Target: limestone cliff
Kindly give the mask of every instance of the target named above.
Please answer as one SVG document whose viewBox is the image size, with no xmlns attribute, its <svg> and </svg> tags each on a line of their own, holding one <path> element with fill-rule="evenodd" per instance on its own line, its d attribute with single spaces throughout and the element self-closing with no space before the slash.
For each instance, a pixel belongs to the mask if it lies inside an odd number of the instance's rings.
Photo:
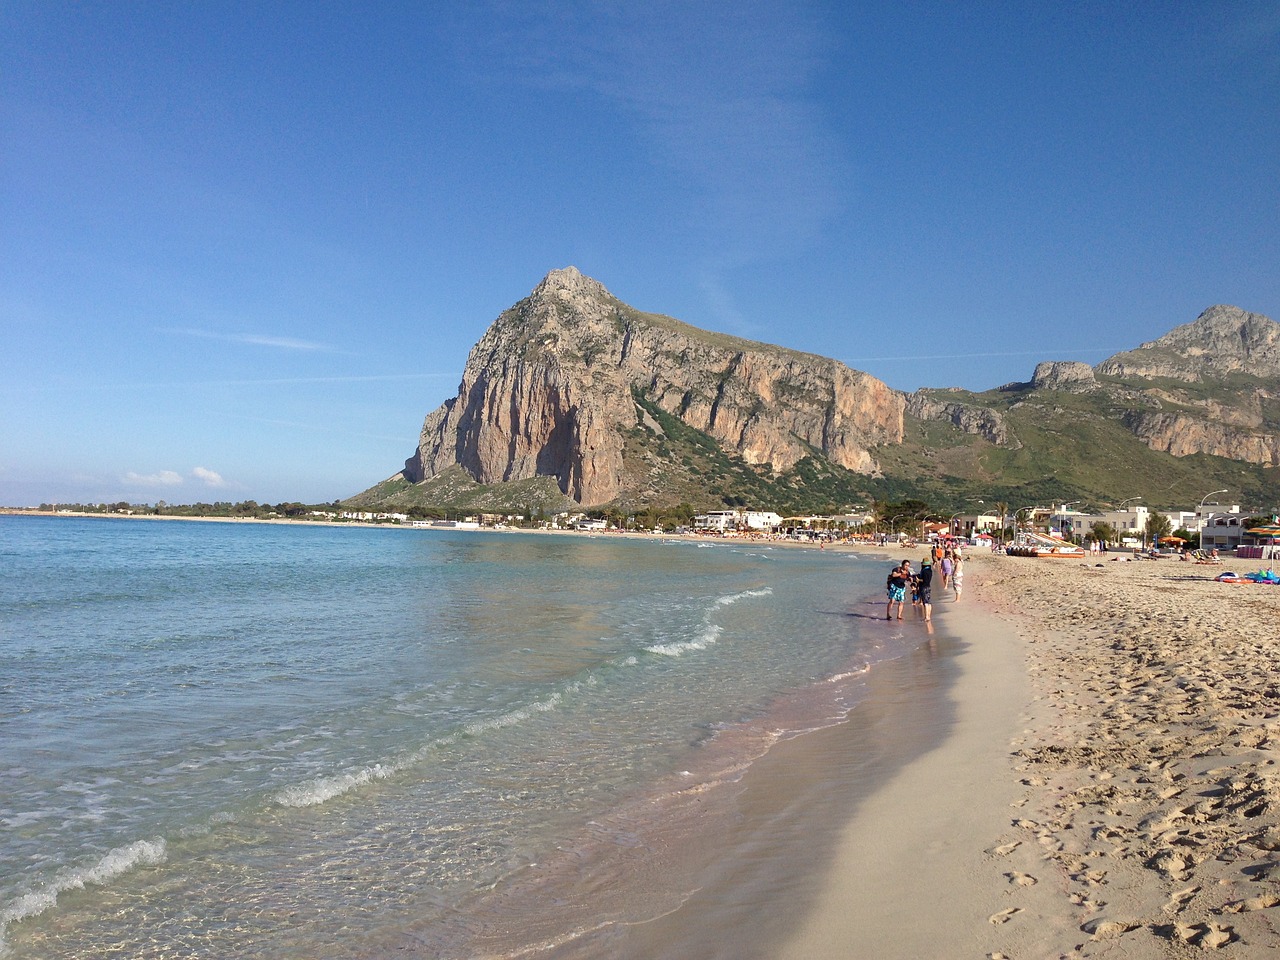
<svg viewBox="0 0 1280 960">
<path fill-rule="evenodd" d="M 1137 392 L 1139 400 L 1156 409 L 1135 409 L 1125 416 L 1124 423 L 1151 448 L 1177 456 L 1205 454 L 1267 466 L 1280 465 L 1280 425 L 1266 414 L 1275 409 L 1271 390 L 1280 379 L 1280 325 L 1267 317 L 1220 304 L 1204 311 L 1196 320 L 1134 350 L 1115 355 L 1097 366 L 1096 374 Z M 1149 381 L 1164 381 L 1159 387 Z"/>
<path fill-rule="evenodd" d="M 1117 354 L 1097 366 L 1096 372 L 1101 375 L 1124 378 L 1167 379 L 1195 382 L 1205 378 L 1240 374 L 1270 380 L 1280 377 L 1280 324 L 1262 315 L 1250 313 L 1233 306 L 1218 305 L 1205 310 L 1194 322 L 1180 326 L 1154 341 L 1142 344 L 1138 349 Z"/>
<path fill-rule="evenodd" d="M 1280 466 L 1280 434 L 1245 428 L 1182 413 L 1144 412 L 1131 414 L 1125 418 L 1126 425 L 1152 449 L 1181 457 L 1201 453 L 1268 466 Z"/>
<path fill-rule="evenodd" d="M 869 448 L 901 442 L 905 399 L 880 381 L 830 359 L 704 331 L 660 315 L 641 313 L 613 297 L 601 284 L 571 267 L 550 272 L 529 297 L 502 313 L 470 352 L 457 395 L 426 417 L 415 454 L 405 464 L 404 477 L 416 484 L 458 463 L 476 481 L 487 484 L 543 476 L 555 477 L 562 491 L 584 505 L 604 504 L 624 494 L 624 435 L 644 419 L 633 391 L 753 464 L 781 473 L 815 452 L 850 470 L 873 474 L 878 468 Z"/>
<path fill-rule="evenodd" d="M 1047 361 L 1037 364 L 1033 374 L 1032 386 L 1038 389 L 1062 390 L 1069 392 L 1090 392 L 1099 388 L 1093 369 L 1087 364 L 1079 362 L 1065 362 Z"/>
<path fill-rule="evenodd" d="M 1006 419 L 1002 413 L 990 407 L 939 398 L 939 391 L 921 390 L 909 395 L 906 413 L 920 420 L 949 423 L 965 433 L 980 436 L 996 445 L 1018 448 L 1022 445 L 1009 431 Z"/>
</svg>

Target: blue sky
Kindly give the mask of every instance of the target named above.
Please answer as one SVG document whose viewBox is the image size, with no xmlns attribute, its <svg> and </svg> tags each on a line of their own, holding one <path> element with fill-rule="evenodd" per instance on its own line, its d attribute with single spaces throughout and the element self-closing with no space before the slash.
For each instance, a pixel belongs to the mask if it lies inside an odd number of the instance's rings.
<svg viewBox="0 0 1280 960">
<path fill-rule="evenodd" d="M 351 495 L 396 472 L 413 450 L 423 417 L 456 390 L 467 352 L 501 310 L 527 295 L 548 270 L 573 264 L 632 305 L 716 330 L 836 357 L 901 389 L 954 385 L 981 390 L 1028 377 L 1038 359 L 1103 360 L 1226 302 L 1280 319 L 1280 5 L 1269 3 L 380 3 L 78 3 L 7 0 L 0 9 L 0 505 L 77 501 L 328 500 Z"/>
</svg>

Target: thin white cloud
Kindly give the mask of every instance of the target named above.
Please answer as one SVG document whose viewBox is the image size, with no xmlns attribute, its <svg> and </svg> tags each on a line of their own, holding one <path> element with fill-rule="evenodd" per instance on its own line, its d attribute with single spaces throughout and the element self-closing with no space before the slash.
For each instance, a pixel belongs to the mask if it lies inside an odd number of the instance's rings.
<svg viewBox="0 0 1280 960">
<path fill-rule="evenodd" d="M 1096 354 L 1110 356 L 1128 348 L 1075 348 L 1053 347 L 1035 351 L 961 353 L 868 357 L 845 359 L 838 361 L 848 366 L 871 362 L 942 360 L 987 358 L 1005 358 L 1033 356 L 1042 358 L 1049 355 L 1068 355 Z"/>
<path fill-rule="evenodd" d="M 222 476 L 218 473 L 201 466 L 198 466 L 193 469 L 191 474 L 193 478 L 209 487 L 216 488 L 221 488 L 228 485 Z"/>
<path fill-rule="evenodd" d="M 164 487 L 177 486 L 183 484 L 183 477 L 175 471 L 169 470 L 162 470 L 155 473 L 147 474 L 142 474 L 132 471 L 127 472 L 121 480 L 126 484 L 132 486 L 157 487 Z"/>
<path fill-rule="evenodd" d="M 846 201 L 847 161 L 841 156 L 830 124 L 812 94 L 813 79 L 830 53 L 817 9 L 805 3 L 778 4 L 759 0 L 713 5 L 657 0 L 645 5 L 580 2 L 514 6 L 498 3 L 475 50 L 492 53 L 472 61 L 483 74 L 505 64 L 503 79 L 577 93 L 587 90 L 611 101 L 635 121 L 636 136 L 656 162 L 676 172 L 695 198 L 694 221 L 708 225 L 716 267 L 727 270 L 767 257 L 797 252 L 818 241 L 827 224 L 841 215 Z"/>
<path fill-rule="evenodd" d="M 324 343 L 293 338 L 251 333 L 231 334 L 187 328 L 181 328 L 168 331 L 190 337 L 255 346 L 262 346 L 278 349 L 306 352 L 336 352 L 334 348 Z"/>
</svg>

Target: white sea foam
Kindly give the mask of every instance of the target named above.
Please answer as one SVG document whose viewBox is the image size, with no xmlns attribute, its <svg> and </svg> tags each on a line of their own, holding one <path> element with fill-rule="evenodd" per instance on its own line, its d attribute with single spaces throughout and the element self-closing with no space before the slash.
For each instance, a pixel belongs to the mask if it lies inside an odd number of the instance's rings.
<svg viewBox="0 0 1280 960">
<path fill-rule="evenodd" d="M 503 729 L 523 722 L 529 719 L 537 713 L 553 711 L 560 703 L 563 696 L 558 692 L 552 694 L 544 700 L 538 701 L 499 716 L 471 723 L 464 728 L 464 732 L 469 735 L 476 735 L 491 730 Z"/>
<path fill-rule="evenodd" d="M 744 591 L 734 594 L 719 598 L 716 603 L 721 606 L 727 606 L 735 603 L 742 599 L 766 596 L 772 595 L 772 588 L 768 587 Z"/>
<path fill-rule="evenodd" d="M 158 837 L 151 840 L 140 840 L 110 851 L 94 863 L 83 867 L 69 868 L 59 872 L 53 880 L 40 889 L 23 894 L 0 908 L 0 956 L 5 951 L 5 934 L 11 923 L 36 916 L 54 907 L 60 894 L 69 890 L 82 889 L 89 885 L 106 885 L 116 878 L 138 867 L 158 865 L 166 859 L 166 844 L 164 839 Z"/>
<path fill-rule="evenodd" d="M 289 786 L 278 792 L 273 799 L 279 805 L 291 807 L 305 807 L 324 803 L 351 790 L 391 776 L 400 769 L 397 765 L 380 763 L 352 772 L 348 772 L 328 777 L 320 777 L 304 783 Z"/>
<path fill-rule="evenodd" d="M 715 624 L 711 624 L 706 626 L 700 635 L 692 640 L 653 645 L 645 648 L 647 652 L 673 657 L 678 657 L 688 652 L 696 650 L 703 650 L 715 643 L 723 631 L 721 627 Z"/>
<path fill-rule="evenodd" d="M 378 763 L 356 770 L 314 779 L 285 787 L 271 798 L 277 805 L 298 808 L 322 804 L 356 789 L 393 776 L 426 758 L 432 748 L 456 742 L 459 736 L 475 736 L 488 731 L 504 729 L 527 720 L 536 714 L 556 709 L 562 700 L 562 693 L 556 692 L 544 699 L 495 717 L 473 722 L 465 726 L 460 733 L 445 736 L 399 761 Z M 570 692 L 577 688 L 577 684 L 570 684 L 568 688 Z"/>
</svg>

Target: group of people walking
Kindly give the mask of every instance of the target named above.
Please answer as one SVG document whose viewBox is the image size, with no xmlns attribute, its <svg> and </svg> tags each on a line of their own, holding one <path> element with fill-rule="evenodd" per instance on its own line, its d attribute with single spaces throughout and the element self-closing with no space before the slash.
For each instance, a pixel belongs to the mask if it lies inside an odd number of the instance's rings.
<svg viewBox="0 0 1280 960">
<path fill-rule="evenodd" d="M 949 586 L 953 589 L 956 602 L 960 599 L 963 589 L 963 559 L 960 549 L 937 544 L 922 561 L 919 572 L 913 572 L 910 560 L 904 560 L 890 571 L 886 584 L 887 590 L 886 619 L 892 619 L 893 607 L 897 605 L 897 619 L 902 620 L 907 591 L 911 591 L 912 605 L 920 610 L 924 620 L 931 621 L 932 591 L 935 575 L 940 578 L 940 587 L 945 590 Z"/>
</svg>

